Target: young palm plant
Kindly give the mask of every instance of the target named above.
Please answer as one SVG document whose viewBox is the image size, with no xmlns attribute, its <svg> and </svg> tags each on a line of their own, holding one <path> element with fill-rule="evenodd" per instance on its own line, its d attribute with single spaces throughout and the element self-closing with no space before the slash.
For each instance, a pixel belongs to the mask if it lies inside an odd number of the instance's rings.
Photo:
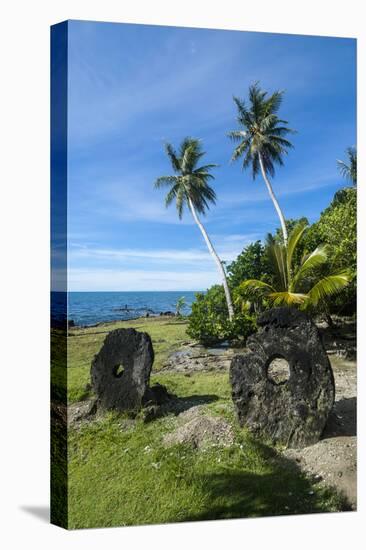
<svg viewBox="0 0 366 550">
<path fill-rule="evenodd" d="M 279 218 L 283 234 L 284 244 L 288 242 L 288 234 L 283 213 L 273 190 L 269 177 L 275 175 L 275 164 L 283 165 L 283 157 L 293 145 L 284 137 L 295 131 L 287 127 L 287 121 L 281 119 L 276 115 L 282 103 L 283 91 L 277 91 L 267 98 L 267 92 L 260 89 L 259 84 L 255 83 L 249 89 L 249 106 L 241 99 L 237 97 L 233 98 L 237 108 L 237 119 L 240 129 L 231 132 L 227 135 L 234 141 L 239 142 L 232 155 L 233 162 L 243 156 L 242 169 L 251 168 L 254 180 L 260 170 L 264 181 Z"/>
<path fill-rule="evenodd" d="M 180 317 L 182 309 L 186 306 L 186 301 L 184 296 L 182 296 L 177 300 L 176 307 L 176 316 Z"/>
<path fill-rule="evenodd" d="M 209 164 L 198 166 L 199 160 L 204 156 L 205 152 L 203 151 L 199 140 L 190 138 L 185 138 L 180 146 L 179 153 L 176 152 L 171 144 L 166 144 L 165 148 L 173 169 L 174 175 L 158 177 L 155 183 L 156 189 L 165 186 L 170 187 L 166 197 L 165 202 L 167 207 L 175 200 L 179 218 L 182 219 L 184 206 L 188 207 L 203 236 L 209 251 L 217 265 L 223 284 L 228 309 L 229 319 L 233 319 L 234 313 L 231 296 L 227 281 L 226 273 L 222 263 L 200 219 L 198 214 L 204 215 L 210 203 L 215 204 L 216 198 L 214 190 L 209 186 L 208 181 L 215 178 L 209 171 L 218 165 L 213 164 Z"/>
<path fill-rule="evenodd" d="M 294 306 L 303 309 L 314 309 L 318 307 L 323 308 L 330 297 L 339 292 L 350 282 L 351 276 L 350 272 L 346 270 L 336 273 L 330 273 L 326 275 L 317 275 L 317 269 L 329 265 L 329 245 L 319 245 L 312 253 L 304 254 L 298 265 L 295 265 L 294 259 L 299 242 L 307 226 L 304 221 L 295 226 L 289 237 L 287 246 L 277 242 L 270 234 L 267 239 L 267 250 L 268 258 L 274 274 L 272 285 L 260 280 L 252 279 L 242 282 L 239 288 L 242 295 L 248 298 L 264 299 L 272 306 Z"/>
<path fill-rule="evenodd" d="M 344 178 L 352 182 L 355 186 L 357 183 L 357 151 L 355 147 L 348 147 L 346 152 L 348 159 L 348 163 L 347 161 L 337 160 L 337 163 L 339 171 Z"/>
</svg>

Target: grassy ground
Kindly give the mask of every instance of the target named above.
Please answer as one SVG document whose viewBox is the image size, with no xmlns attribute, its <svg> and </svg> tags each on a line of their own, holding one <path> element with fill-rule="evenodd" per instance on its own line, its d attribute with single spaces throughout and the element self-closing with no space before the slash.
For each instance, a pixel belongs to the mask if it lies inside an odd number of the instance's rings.
<svg viewBox="0 0 366 550">
<path fill-rule="evenodd" d="M 232 423 L 235 434 L 235 444 L 227 448 L 210 447 L 204 450 L 193 449 L 183 445 L 164 448 L 162 441 L 164 434 L 173 430 L 177 423 L 176 417 L 172 414 L 146 424 L 141 420 L 132 421 L 123 415 L 110 412 L 102 415 L 92 422 L 69 429 L 69 528 L 77 528 L 173 522 L 227 518 L 333 511 L 342 509 L 342 500 L 332 490 L 320 488 L 302 475 L 294 463 L 285 459 L 273 448 L 257 441 L 237 426 L 234 416 L 227 373 L 197 373 L 188 377 L 183 374 L 159 372 L 165 357 L 182 342 L 187 340 L 184 322 L 164 319 L 119 323 L 82 330 L 72 330 L 73 336 L 69 338 L 68 390 L 70 402 L 85 398 L 91 359 L 99 349 L 107 331 L 122 326 L 131 326 L 150 333 L 156 354 L 153 379 L 167 386 L 170 391 L 183 398 L 190 398 L 192 404 L 203 403 L 208 413 L 223 416 Z"/>
</svg>

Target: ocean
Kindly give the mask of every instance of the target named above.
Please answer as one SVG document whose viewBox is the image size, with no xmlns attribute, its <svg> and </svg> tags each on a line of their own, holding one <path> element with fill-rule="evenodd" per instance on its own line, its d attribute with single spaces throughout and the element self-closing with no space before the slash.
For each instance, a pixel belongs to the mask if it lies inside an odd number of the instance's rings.
<svg viewBox="0 0 366 550">
<path fill-rule="evenodd" d="M 183 296 L 186 304 L 182 309 L 182 314 L 189 314 L 191 311 L 191 305 L 195 298 L 196 291 L 163 291 L 157 292 L 147 291 L 145 292 L 69 292 L 68 309 L 68 319 L 74 321 L 75 325 L 80 326 L 84 326 L 93 325 L 100 322 L 132 319 L 149 314 L 151 316 L 170 311 L 175 313 L 177 300 Z"/>
</svg>

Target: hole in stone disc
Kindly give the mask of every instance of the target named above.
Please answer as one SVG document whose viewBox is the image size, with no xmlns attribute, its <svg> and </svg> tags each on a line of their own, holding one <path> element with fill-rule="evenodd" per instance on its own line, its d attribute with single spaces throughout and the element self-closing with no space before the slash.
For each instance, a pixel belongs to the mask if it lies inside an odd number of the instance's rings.
<svg viewBox="0 0 366 550">
<path fill-rule="evenodd" d="M 124 370 L 125 370 L 123 365 L 121 364 L 117 365 L 116 365 L 113 370 L 113 373 L 116 378 L 120 378 L 123 374 Z"/>
<path fill-rule="evenodd" d="M 269 380 L 273 383 L 277 385 L 286 383 L 290 377 L 290 369 L 289 364 L 286 359 L 280 356 L 277 356 L 271 360 L 268 366 L 267 372 L 267 376 Z"/>
</svg>

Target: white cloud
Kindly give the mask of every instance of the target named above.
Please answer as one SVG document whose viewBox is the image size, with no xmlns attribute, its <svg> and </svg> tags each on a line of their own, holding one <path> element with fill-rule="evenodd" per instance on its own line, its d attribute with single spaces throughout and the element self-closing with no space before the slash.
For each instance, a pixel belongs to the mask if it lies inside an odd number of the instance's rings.
<svg viewBox="0 0 366 550">
<path fill-rule="evenodd" d="M 343 181 L 339 181 L 338 175 L 333 173 L 322 176 L 314 177 L 310 177 L 306 180 L 302 177 L 295 175 L 290 179 L 289 177 L 283 178 L 278 177 L 273 184 L 275 192 L 278 197 L 284 197 L 313 191 L 332 186 L 338 183 L 343 185 Z M 223 208 L 233 207 L 238 205 L 243 206 L 248 203 L 252 209 L 254 203 L 268 202 L 269 205 L 270 198 L 268 194 L 263 181 L 260 177 L 254 182 L 255 188 L 250 188 L 249 183 L 253 185 L 253 181 L 243 180 L 243 192 L 237 193 L 233 193 L 227 192 L 220 197 L 220 201 L 222 202 Z"/>
<path fill-rule="evenodd" d="M 218 274 L 214 267 L 209 271 L 191 271 L 187 272 L 175 271 L 122 270 L 102 269 L 69 269 L 68 274 L 68 291 L 74 291 L 164 291 L 183 290 L 181 291 L 196 290 L 204 290 L 210 286 L 221 282 Z"/>
<path fill-rule="evenodd" d="M 95 248 L 73 245 L 69 253 L 70 259 L 100 259 L 112 261 L 121 261 L 134 259 L 155 260 L 167 262 L 193 262 L 204 261 L 210 258 L 208 251 L 196 249 L 181 250 L 167 249 L 154 249 L 150 250 L 138 249 L 125 249 L 103 248 Z"/>
<path fill-rule="evenodd" d="M 143 260 L 147 266 L 148 263 L 176 264 L 187 265 L 188 267 L 194 264 L 198 270 L 212 262 L 212 257 L 206 247 L 185 249 L 145 249 L 139 248 L 135 249 L 127 248 L 103 248 L 75 243 L 70 243 L 68 254 L 69 261 L 71 265 L 76 265 L 83 261 L 100 261 L 107 262 L 111 265 L 117 265 L 123 263 L 128 264 L 132 262 L 136 263 Z M 210 237 L 221 259 L 227 262 L 234 260 L 246 245 L 258 239 L 258 234 L 241 234 L 223 235 L 215 234 Z"/>
<path fill-rule="evenodd" d="M 220 276 L 210 254 L 206 248 L 185 249 L 136 249 L 102 248 L 72 243 L 69 248 L 68 257 L 69 263 L 68 276 L 69 290 L 76 291 L 127 291 L 160 290 L 203 290 L 214 284 L 221 283 Z M 233 235 L 214 235 L 219 257 L 226 262 L 232 262 L 246 245 L 256 239 L 257 235 L 231 234 Z"/>
<path fill-rule="evenodd" d="M 95 179 L 89 179 L 88 195 L 78 200 L 78 209 L 99 216 L 124 221 L 141 221 L 179 225 L 195 225 L 190 213 L 185 207 L 183 218 L 179 219 L 174 203 L 167 209 L 165 205 L 165 191 L 153 189 L 154 178 L 148 175 L 132 176 L 128 175 L 124 182 L 114 179 L 109 181 L 105 178 Z M 79 182 L 78 178 L 71 179 L 71 185 L 76 189 L 82 187 L 83 180 L 88 178 L 87 172 Z"/>
</svg>

